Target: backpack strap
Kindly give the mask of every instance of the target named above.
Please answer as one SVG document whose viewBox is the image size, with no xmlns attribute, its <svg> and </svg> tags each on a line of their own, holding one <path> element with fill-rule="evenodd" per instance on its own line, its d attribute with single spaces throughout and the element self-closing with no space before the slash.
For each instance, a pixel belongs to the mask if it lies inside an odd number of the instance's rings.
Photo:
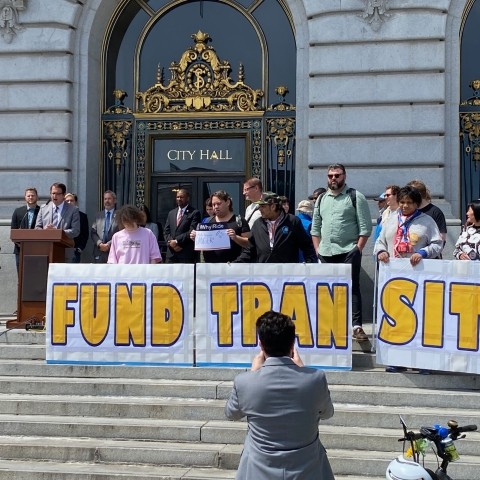
<svg viewBox="0 0 480 480">
<path fill-rule="evenodd" d="M 355 210 L 356 210 L 357 206 L 356 189 L 352 188 L 348 188 L 345 193 L 349 195 L 351 199 L 352 204 Z M 322 192 L 324 193 L 320 194 L 317 200 L 317 207 L 320 214 L 320 205 L 322 200 L 324 196 L 327 192 Z"/>
</svg>

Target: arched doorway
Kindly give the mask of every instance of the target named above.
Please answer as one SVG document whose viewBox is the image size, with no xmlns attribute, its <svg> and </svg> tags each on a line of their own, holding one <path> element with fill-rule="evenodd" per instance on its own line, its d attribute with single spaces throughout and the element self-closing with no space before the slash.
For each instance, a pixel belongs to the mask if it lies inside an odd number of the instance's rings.
<svg viewBox="0 0 480 480">
<path fill-rule="evenodd" d="M 239 212 L 243 212 L 244 206 L 240 188 L 246 176 L 261 177 L 266 187 L 294 199 L 295 191 L 295 108 L 291 103 L 295 97 L 296 69 L 295 38 L 291 16 L 283 0 L 237 1 L 196 1 L 134 0 L 122 2 L 113 16 L 107 32 L 103 53 L 104 79 L 102 130 L 104 145 L 102 176 L 103 188 L 115 190 L 122 203 L 145 203 L 150 206 L 155 220 L 162 222 L 174 201 L 173 190 L 182 187 L 190 190 L 195 205 L 200 208 L 204 198 L 219 188 L 229 191 Z"/>
<path fill-rule="evenodd" d="M 461 169 L 461 218 L 464 218 L 466 206 L 471 200 L 480 198 L 480 66 L 477 60 L 480 43 L 479 29 L 480 25 L 480 1 L 470 0 L 466 5 L 462 22 L 460 34 L 461 47 L 460 80 L 460 147 Z"/>
</svg>

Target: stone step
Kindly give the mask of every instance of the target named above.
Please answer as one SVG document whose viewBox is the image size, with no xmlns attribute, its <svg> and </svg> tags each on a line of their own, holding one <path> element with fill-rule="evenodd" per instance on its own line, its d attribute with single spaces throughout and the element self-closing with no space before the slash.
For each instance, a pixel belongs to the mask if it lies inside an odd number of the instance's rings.
<svg viewBox="0 0 480 480">
<path fill-rule="evenodd" d="M 234 480 L 236 471 L 210 468 L 188 468 L 149 465 L 130 465 L 126 464 L 118 465 L 112 464 L 55 462 L 4 460 L 0 460 L 0 479 L 7 480 L 131 480 Z M 358 475 L 349 476 L 335 475 L 335 480 L 366 480 Z M 385 475 L 377 477 L 369 477 L 369 480 L 385 480 Z"/>
<path fill-rule="evenodd" d="M 172 381 L 177 380 L 233 381 L 236 375 L 246 370 L 241 368 L 211 368 L 156 366 L 104 366 L 82 365 L 59 365 L 47 364 L 41 360 L 22 360 L 0 359 L 0 376 L 64 377 L 91 378 L 116 378 L 145 379 L 154 380 L 163 379 Z M 348 385 L 422 388 L 446 391 L 457 390 L 475 390 L 480 391 L 480 375 L 440 372 L 430 375 L 423 375 L 410 371 L 398 374 L 385 373 L 381 368 L 372 370 L 346 371 L 325 371 L 330 385 Z"/>
<path fill-rule="evenodd" d="M 4 459 L 15 460 L 45 460 L 70 463 L 75 462 L 118 464 L 156 465 L 160 464 L 179 467 L 210 468 L 232 470 L 237 468 L 243 446 L 224 444 L 202 444 L 121 440 L 56 438 L 44 437 L 4 437 L 0 438 L 0 450 Z M 350 450 L 329 448 L 328 454 L 333 471 L 343 475 L 354 475 L 361 472 L 364 477 L 379 476 L 384 473 L 389 463 L 397 454 L 392 455 L 388 452 Z M 478 456 L 462 455 L 460 461 L 450 466 L 449 473 L 457 480 L 471 480 L 476 478 L 480 464 Z M 430 468 L 436 468 L 434 453 L 426 455 L 426 465 Z"/>
<path fill-rule="evenodd" d="M 0 394 L 0 411 L 5 414 L 20 415 L 71 416 L 137 418 L 146 418 L 166 420 L 178 419 L 203 421 L 216 420 L 225 420 L 224 413 L 225 399 L 197 399 L 166 397 L 127 397 L 54 395 Z M 476 423 L 480 415 L 480 409 L 448 408 L 397 406 L 370 405 L 356 404 L 335 404 L 336 416 L 324 422 L 331 425 L 368 426 L 374 425 L 379 428 L 399 428 L 398 414 L 407 417 L 408 424 L 413 426 L 430 425 L 436 423 L 445 423 L 451 418 L 457 419 L 460 424 Z"/>
<path fill-rule="evenodd" d="M 134 439 L 146 441 L 161 441 L 215 443 L 243 444 L 247 428 L 246 422 L 179 420 L 114 418 L 108 417 L 73 417 L 30 415 L 2 415 L 0 417 L 0 435 L 6 436 L 49 437 L 63 437 L 67 431 L 70 438 L 83 437 L 113 439 Z M 319 428 L 321 438 L 326 448 L 353 450 L 360 450 L 367 444 L 369 449 L 392 452 L 392 457 L 399 448 L 398 439 L 401 435 L 400 423 L 399 428 L 391 429 L 366 428 L 362 426 L 347 427 L 339 425 L 326 425 L 322 423 Z M 458 451 L 465 455 L 476 455 L 480 450 L 480 433 L 470 433 L 465 439 L 458 443 Z"/>
<path fill-rule="evenodd" d="M 31 344 L 0 344 L 0 359 L 23 360 L 45 360 L 45 346 L 41 345 Z"/>
<path fill-rule="evenodd" d="M 87 396 L 91 395 L 123 397 L 136 396 L 193 398 L 212 399 L 228 399 L 234 382 L 228 381 L 196 380 L 138 379 L 126 378 L 98 378 L 68 377 L 4 376 L 0 378 L 0 391 L 4 394 L 49 395 L 76 395 Z M 418 407 L 434 405 L 447 408 L 454 403 L 457 408 L 476 408 L 480 403 L 480 391 L 442 391 L 440 395 L 438 391 L 425 388 L 417 388 L 412 396 L 412 387 L 401 387 L 391 386 L 387 389 L 383 386 L 376 386 L 338 385 L 331 383 L 330 388 L 334 403 L 353 403 L 369 405 L 405 405 L 413 404 Z"/>
<path fill-rule="evenodd" d="M 89 462 L 76 463 L 45 461 L 34 461 L 4 460 L 0 459 L 0 479 L 5 480 L 234 480 L 236 471 L 230 470 L 208 468 L 164 466 L 155 465 L 87 463 Z M 340 476 L 335 480 L 342 480 Z"/>
</svg>

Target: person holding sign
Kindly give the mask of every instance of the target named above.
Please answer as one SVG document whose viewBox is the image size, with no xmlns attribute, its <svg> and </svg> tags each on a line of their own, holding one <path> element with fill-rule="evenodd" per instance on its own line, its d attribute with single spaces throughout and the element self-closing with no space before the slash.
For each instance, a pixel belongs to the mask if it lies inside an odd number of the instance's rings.
<svg viewBox="0 0 480 480">
<path fill-rule="evenodd" d="M 455 245 L 455 248 L 453 252 L 454 257 L 459 260 L 480 260 L 480 200 L 474 200 L 467 205 L 467 221 Z"/>
<path fill-rule="evenodd" d="M 405 186 L 398 191 L 397 198 L 399 209 L 395 215 L 390 215 L 383 226 L 379 237 L 375 245 L 374 252 L 378 260 L 384 263 L 388 263 L 390 258 L 409 258 L 412 266 L 418 265 L 423 258 L 435 258 L 439 256 L 443 247 L 443 240 L 436 223 L 431 217 L 421 212 L 419 208 L 422 202 L 422 196 L 416 188 L 409 186 Z"/>
<path fill-rule="evenodd" d="M 203 256 L 206 263 L 213 263 L 232 262 L 240 255 L 242 248 L 248 246 L 248 235 L 250 230 L 248 224 L 244 218 L 233 213 L 233 206 L 231 197 L 226 191 L 217 191 L 211 195 L 214 216 L 210 218 L 208 222 L 198 226 L 196 231 L 191 231 L 190 238 L 195 241 L 195 250 L 203 250 Z"/>
<path fill-rule="evenodd" d="M 321 420 L 333 417 L 334 409 L 324 371 L 305 367 L 294 346 L 295 338 L 295 325 L 290 317 L 279 312 L 269 311 L 259 317 L 256 324 L 261 351 L 253 360 L 251 371 L 239 374 L 234 381 L 234 386 L 225 407 L 225 416 L 231 420 L 239 420 L 246 416 L 248 423 L 248 430 L 236 477 L 237 480 L 274 480 L 278 479 L 305 480 L 335 480 L 325 449 L 319 438 L 318 425 Z"/>
<path fill-rule="evenodd" d="M 118 226 L 122 229 L 113 235 L 107 263 L 112 264 L 156 264 L 162 261 L 157 240 L 153 232 L 147 228 L 142 227 L 146 220 L 145 214 L 136 207 L 128 204 L 119 209 L 116 218 Z"/>
</svg>

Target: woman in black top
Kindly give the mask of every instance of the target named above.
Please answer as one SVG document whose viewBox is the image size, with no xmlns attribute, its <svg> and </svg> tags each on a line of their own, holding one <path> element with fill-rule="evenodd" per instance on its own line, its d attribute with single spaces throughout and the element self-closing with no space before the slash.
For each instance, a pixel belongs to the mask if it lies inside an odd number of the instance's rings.
<svg viewBox="0 0 480 480">
<path fill-rule="evenodd" d="M 239 215 L 233 214 L 233 204 L 230 195 L 224 191 L 217 191 L 211 195 L 212 206 L 214 215 L 206 223 L 224 224 L 230 239 L 230 249 L 210 250 L 203 251 L 203 256 L 206 263 L 213 263 L 232 262 L 239 256 L 243 248 L 248 245 L 249 227 L 245 219 Z M 196 231 L 192 231 L 190 235 L 193 241 L 196 235 Z"/>
</svg>

